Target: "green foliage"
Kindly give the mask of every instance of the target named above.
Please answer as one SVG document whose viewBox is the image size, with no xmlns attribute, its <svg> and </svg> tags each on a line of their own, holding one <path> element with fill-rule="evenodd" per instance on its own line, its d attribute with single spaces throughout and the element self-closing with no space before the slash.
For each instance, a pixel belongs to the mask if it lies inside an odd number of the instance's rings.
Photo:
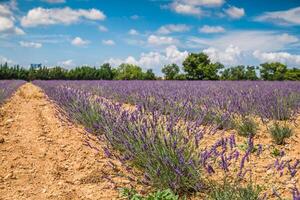
<svg viewBox="0 0 300 200">
<path fill-rule="evenodd" d="M 48 67 L 33 68 L 25 69 L 18 66 L 9 67 L 7 63 L 0 66 L 0 79 L 11 79 L 34 80 L 113 80 L 114 78 L 122 80 L 129 80 L 133 79 L 144 80 L 154 80 L 156 79 L 155 75 L 151 69 L 149 69 L 143 73 L 141 68 L 137 66 L 132 67 L 131 64 L 128 68 L 127 64 L 122 64 L 119 68 L 115 69 L 110 66 L 110 64 L 106 63 L 100 66 L 100 68 L 85 66 L 79 67 L 69 70 L 60 67 L 46 68 Z"/>
<path fill-rule="evenodd" d="M 216 125 L 216 127 L 220 130 L 224 129 L 228 129 L 233 128 L 233 124 L 234 125 L 231 118 L 226 119 L 228 118 L 220 111 L 216 111 L 218 112 L 210 111 L 212 112 L 207 112 L 203 119 L 203 123 L 207 125 L 208 124 L 212 124 Z"/>
<path fill-rule="evenodd" d="M 120 191 L 120 193 L 121 197 L 125 198 L 129 200 L 177 200 L 179 199 L 178 195 L 176 195 L 169 189 L 161 191 L 158 191 L 154 193 L 149 194 L 148 196 L 144 197 L 140 195 L 133 189 L 126 188 L 122 188 Z"/>
<path fill-rule="evenodd" d="M 117 74 L 115 78 L 115 79 L 120 80 L 142 80 L 143 78 L 143 74 L 142 69 L 138 66 L 130 64 L 124 64 L 126 63 L 122 64 L 117 68 Z"/>
<path fill-rule="evenodd" d="M 273 148 L 271 151 L 271 155 L 275 157 L 278 157 L 280 154 L 280 150 L 276 148 Z"/>
<path fill-rule="evenodd" d="M 284 80 L 285 77 L 285 73 L 287 72 L 287 66 L 281 63 L 277 62 L 273 63 L 267 63 L 261 64 L 261 66 L 260 73 L 263 80 L 268 80 L 272 81 L 277 80 Z"/>
<path fill-rule="evenodd" d="M 144 74 L 144 78 L 142 79 L 147 80 L 155 80 L 156 78 L 156 77 L 152 69 L 148 69 Z"/>
<path fill-rule="evenodd" d="M 183 69 L 186 73 L 187 79 L 192 80 L 218 80 L 219 78 L 218 74 L 218 70 L 222 69 L 223 65 L 219 63 L 212 63 L 206 54 L 202 53 L 196 54 L 198 53 L 192 53 L 184 60 L 183 65 Z"/>
<path fill-rule="evenodd" d="M 239 66 L 228 68 L 221 70 L 225 67 L 219 63 L 211 63 L 207 55 L 203 53 L 191 53 L 185 60 L 183 63 L 184 74 L 179 73 L 180 69 L 178 65 L 174 64 L 165 65 L 162 70 L 166 80 L 248 80 L 260 80 L 256 73 L 259 69 L 262 80 L 291 80 L 293 81 L 300 80 L 300 69 L 295 68 L 289 69 L 284 64 L 278 63 L 265 63 L 260 65 L 260 67 L 239 65 Z M 144 72 L 141 67 L 130 64 L 122 64 L 116 68 L 112 68 L 110 64 L 106 63 L 97 68 L 98 67 L 83 66 L 68 70 L 58 66 L 49 68 L 48 67 L 32 68 L 26 69 L 17 65 L 12 67 L 6 63 L 0 65 L 0 79 L 11 79 L 34 80 L 111 80 L 115 79 L 120 80 L 154 80 L 158 79 L 150 68 Z"/>
<path fill-rule="evenodd" d="M 104 63 L 106 64 L 101 65 L 99 70 L 97 71 L 97 75 L 98 79 L 107 80 L 112 80 L 114 76 L 114 72 L 113 72 L 112 68 L 109 63 Z"/>
<path fill-rule="evenodd" d="M 288 125 L 283 125 L 283 126 L 278 123 L 274 123 L 274 125 L 270 127 L 270 129 L 269 130 L 272 137 L 272 138 L 277 145 L 281 145 L 285 143 L 285 139 L 291 137 L 292 135 L 292 129 L 287 126 Z"/>
<path fill-rule="evenodd" d="M 239 65 L 239 66 L 228 68 L 227 68 L 221 72 L 221 79 L 224 80 L 258 80 L 258 78 L 255 70 L 257 69 L 253 66 L 248 66 L 246 67 L 242 65 Z"/>
<path fill-rule="evenodd" d="M 118 80 L 154 80 L 156 79 L 155 75 L 151 69 L 149 69 L 145 72 L 143 72 L 141 67 L 135 65 L 129 64 L 121 64 L 116 70 L 116 74 L 115 79 Z"/>
<path fill-rule="evenodd" d="M 224 182 L 222 186 L 218 185 L 214 186 L 211 187 L 211 191 L 208 198 L 210 200 L 258 200 L 260 199 L 260 195 L 262 191 L 262 188 L 258 186 L 254 186 L 254 185 L 250 183 L 245 187 L 243 187 L 239 184 L 231 184 L 227 182 Z"/>
<path fill-rule="evenodd" d="M 292 69 L 287 69 L 287 73 L 286 71 L 284 78 L 286 80 L 291 80 L 293 81 L 300 80 L 300 69 L 294 68 Z"/>
<path fill-rule="evenodd" d="M 175 76 L 175 80 L 186 80 L 187 79 L 185 74 L 180 74 L 182 73 L 178 74 Z"/>
<path fill-rule="evenodd" d="M 257 80 L 259 79 L 256 72 L 257 67 L 253 66 L 247 66 L 245 76 L 247 81 L 248 80 Z"/>
<path fill-rule="evenodd" d="M 242 119 L 242 120 L 235 123 L 235 127 L 238 132 L 238 134 L 244 137 L 254 136 L 256 134 L 257 130 L 257 126 L 256 122 L 252 119 L 248 117 L 246 117 Z"/>
<path fill-rule="evenodd" d="M 162 69 L 162 73 L 166 74 L 165 75 L 165 79 L 168 80 L 173 80 L 177 79 L 177 77 L 179 73 L 180 69 L 178 65 L 174 64 L 168 64 L 170 65 L 165 65 Z"/>
<path fill-rule="evenodd" d="M 249 148 L 249 143 L 246 141 L 244 141 L 243 144 L 238 145 L 238 148 L 243 151 L 246 152 Z M 251 153 L 255 153 L 258 149 L 258 145 L 254 145 L 252 149 L 251 148 Z"/>
</svg>

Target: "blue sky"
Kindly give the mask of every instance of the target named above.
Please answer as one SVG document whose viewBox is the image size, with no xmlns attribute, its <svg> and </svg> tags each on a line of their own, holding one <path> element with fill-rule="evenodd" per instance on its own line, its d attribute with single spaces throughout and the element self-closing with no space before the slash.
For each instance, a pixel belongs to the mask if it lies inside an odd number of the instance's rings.
<svg viewBox="0 0 300 200">
<path fill-rule="evenodd" d="M 300 1 L 295 0 L 158 0 L 42 0 L 0 0 L 0 62 L 8 62 L 12 64 L 19 64 L 26 67 L 32 63 L 41 63 L 47 66 L 59 65 L 69 69 L 84 64 L 98 66 L 105 62 L 110 62 L 114 67 L 124 62 L 139 65 L 145 69 L 152 68 L 158 75 L 163 65 L 170 63 L 176 63 L 180 65 L 189 52 L 204 52 L 215 62 L 219 61 L 228 66 L 242 64 L 257 65 L 263 62 L 281 61 L 291 67 L 300 67 Z"/>
</svg>

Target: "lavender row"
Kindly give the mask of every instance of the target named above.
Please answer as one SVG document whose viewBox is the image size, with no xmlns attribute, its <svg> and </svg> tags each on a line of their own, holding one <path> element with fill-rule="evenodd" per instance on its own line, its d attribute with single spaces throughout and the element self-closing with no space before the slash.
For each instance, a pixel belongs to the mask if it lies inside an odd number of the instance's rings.
<svg viewBox="0 0 300 200">
<path fill-rule="evenodd" d="M 4 80 L 0 81 L 0 104 L 1 104 L 13 94 L 17 89 L 18 88 L 25 83 L 25 81 L 17 80 Z"/>
<path fill-rule="evenodd" d="M 275 119 L 276 120 L 287 120 L 299 113 L 300 103 L 300 82 L 274 82 L 252 81 L 195 81 L 191 82 L 185 81 L 54 81 L 53 84 L 80 89 L 102 97 L 123 103 L 127 103 L 141 106 L 148 110 L 156 109 L 164 114 L 174 112 L 174 107 L 184 109 L 191 107 L 189 116 L 196 119 L 200 113 L 210 111 L 212 115 L 218 115 L 219 119 L 225 113 L 231 116 L 235 114 L 242 116 L 253 115 L 259 116 L 263 120 Z"/>
<path fill-rule="evenodd" d="M 159 111 L 153 110 L 147 112 L 139 106 L 133 110 L 124 109 L 120 103 L 115 103 L 107 101 L 102 98 L 92 98 L 91 94 L 82 89 L 80 90 L 70 87 L 63 86 L 54 82 L 49 82 L 35 81 L 34 83 L 41 87 L 51 99 L 55 101 L 67 114 L 70 119 L 84 125 L 88 131 L 100 136 L 104 135 L 109 144 L 109 148 L 105 149 L 106 154 L 110 156 L 114 153 L 108 149 L 112 148 L 120 153 L 119 159 L 123 162 L 128 163 L 144 172 L 144 177 L 142 181 L 146 184 L 150 184 L 159 188 L 170 188 L 174 191 L 180 193 L 187 193 L 193 191 L 199 191 L 203 186 L 201 179 L 202 162 L 200 162 L 200 154 L 196 150 L 202 137 L 210 131 L 206 128 L 200 128 L 201 121 L 193 122 L 182 121 L 177 115 L 170 115 L 166 117 L 160 115 Z"/>
</svg>

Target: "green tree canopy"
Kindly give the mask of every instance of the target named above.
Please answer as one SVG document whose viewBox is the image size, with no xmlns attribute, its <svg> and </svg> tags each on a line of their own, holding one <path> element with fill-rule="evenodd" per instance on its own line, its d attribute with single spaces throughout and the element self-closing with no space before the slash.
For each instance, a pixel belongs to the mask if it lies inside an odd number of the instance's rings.
<svg viewBox="0 0 300 200">
<path fill-rule="evenodd" d="M 162 73 L 166 74 L 165 75 L 165 79 L 168 80 L 175 80 L 178 75 L 180 70 L 179 66 L 173 63 L 174 64 L 165 65 L 162 69 Z"/>
<path fill-rule="evenodd" d="M 253 66 L 249 66 L 245 67 L 244 65 L 240 65 L 238 66 L 224 69 L 221 73 L 221 79 L 224 80 L 258 80 L 258 78 L 256 72 L 256 68 Z"/>
<path fill-rule="evenodd" d="M 295 81 L 296 80 L 300 80 L 300 69 L 294 68 L 292 69 L 288 69 L 286 73 L 285 72 L 285 76 L 284 79 L 287 80 L 291 80 Z"/>
<path fill-rule="evenodd" d="M 144 79 L 147 80 L 155 80 L 156 78 L 156 77 L 152 69 L 148 69 L 144 74 Z"/>
<path fill-rule="evenodd" d="M 219 63 L 212 63 L 207 55 L 203 53 L 192 53 L 184 60 L 183 65 L 183 69 L 186 73 L 186 75 L 187 79 L 192 80 L 219 80 L 218 71 L 223 68 L 223 65 Z"/>
<path fill-rule="evenodd" d="M 287 66 L 283 64 L 278 62 L 273 62 L 275 63 L 266 63 L 259 65 L 261 66 L 260 70 L 261 78 L 264 80 L 284 80 L 285 77 L 285 73 L 287 72 Z"/>
<path fill-rule="evenodd" d="M 117 72 L 116 79 L 119 80 L 142 80 L 144 79 L 144 75 L 142 71 L 142 68 L 138 66 L 131 64 L 127 64 L 123 63 L 117 68 Z"/>
<path fill-rule="evenodd" d="M 97 75 L 98 79 L 108 80 L 112 80 L 114 77 L 114 73 L 110 64 L 109 63 L 105 63 L 99 67 L 101 68 L 99 70 L 98 68 Z"/>
</svg>

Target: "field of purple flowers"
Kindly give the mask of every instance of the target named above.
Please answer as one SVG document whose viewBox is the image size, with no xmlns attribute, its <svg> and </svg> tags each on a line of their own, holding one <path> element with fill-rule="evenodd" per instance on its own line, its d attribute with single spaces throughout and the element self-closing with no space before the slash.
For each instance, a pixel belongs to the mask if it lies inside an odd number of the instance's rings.
<svg viewBox="0 0 300 200">
<path fill-rule="evenodd" d="M 1 104 L 13 94 L 16 90 L 18 88 L 25 83 L 25 81 L 17 80 L 4 80 L 0 81 L 0 104 Z"/>
<path fill-rule="evenodd" d="M 142 172 L 141 182 L 154 188 L 169 189 L 182 197 L 186 195 L 190 198 L 201 199 L 270 199 L 287 198 L 295 200 L 300 198 L 298 190 L 300 175 L 296 172 L 300 169 L 299 128 L 300 88 L 300 82 L 265 82 L 261 81 L 243 82 L 239 81 L 234 82 L 224 81 L 217 82 L 203 81 L 107 81 L 34 81 L 67 115 L 71 121 L 82 124 L 88 132 L 95 135 L 101 140 L 107 140 L 107 146 L 104 150 L 108 157 L 117 157 L 129 168 L 137 169 Z"/>
</svg>

